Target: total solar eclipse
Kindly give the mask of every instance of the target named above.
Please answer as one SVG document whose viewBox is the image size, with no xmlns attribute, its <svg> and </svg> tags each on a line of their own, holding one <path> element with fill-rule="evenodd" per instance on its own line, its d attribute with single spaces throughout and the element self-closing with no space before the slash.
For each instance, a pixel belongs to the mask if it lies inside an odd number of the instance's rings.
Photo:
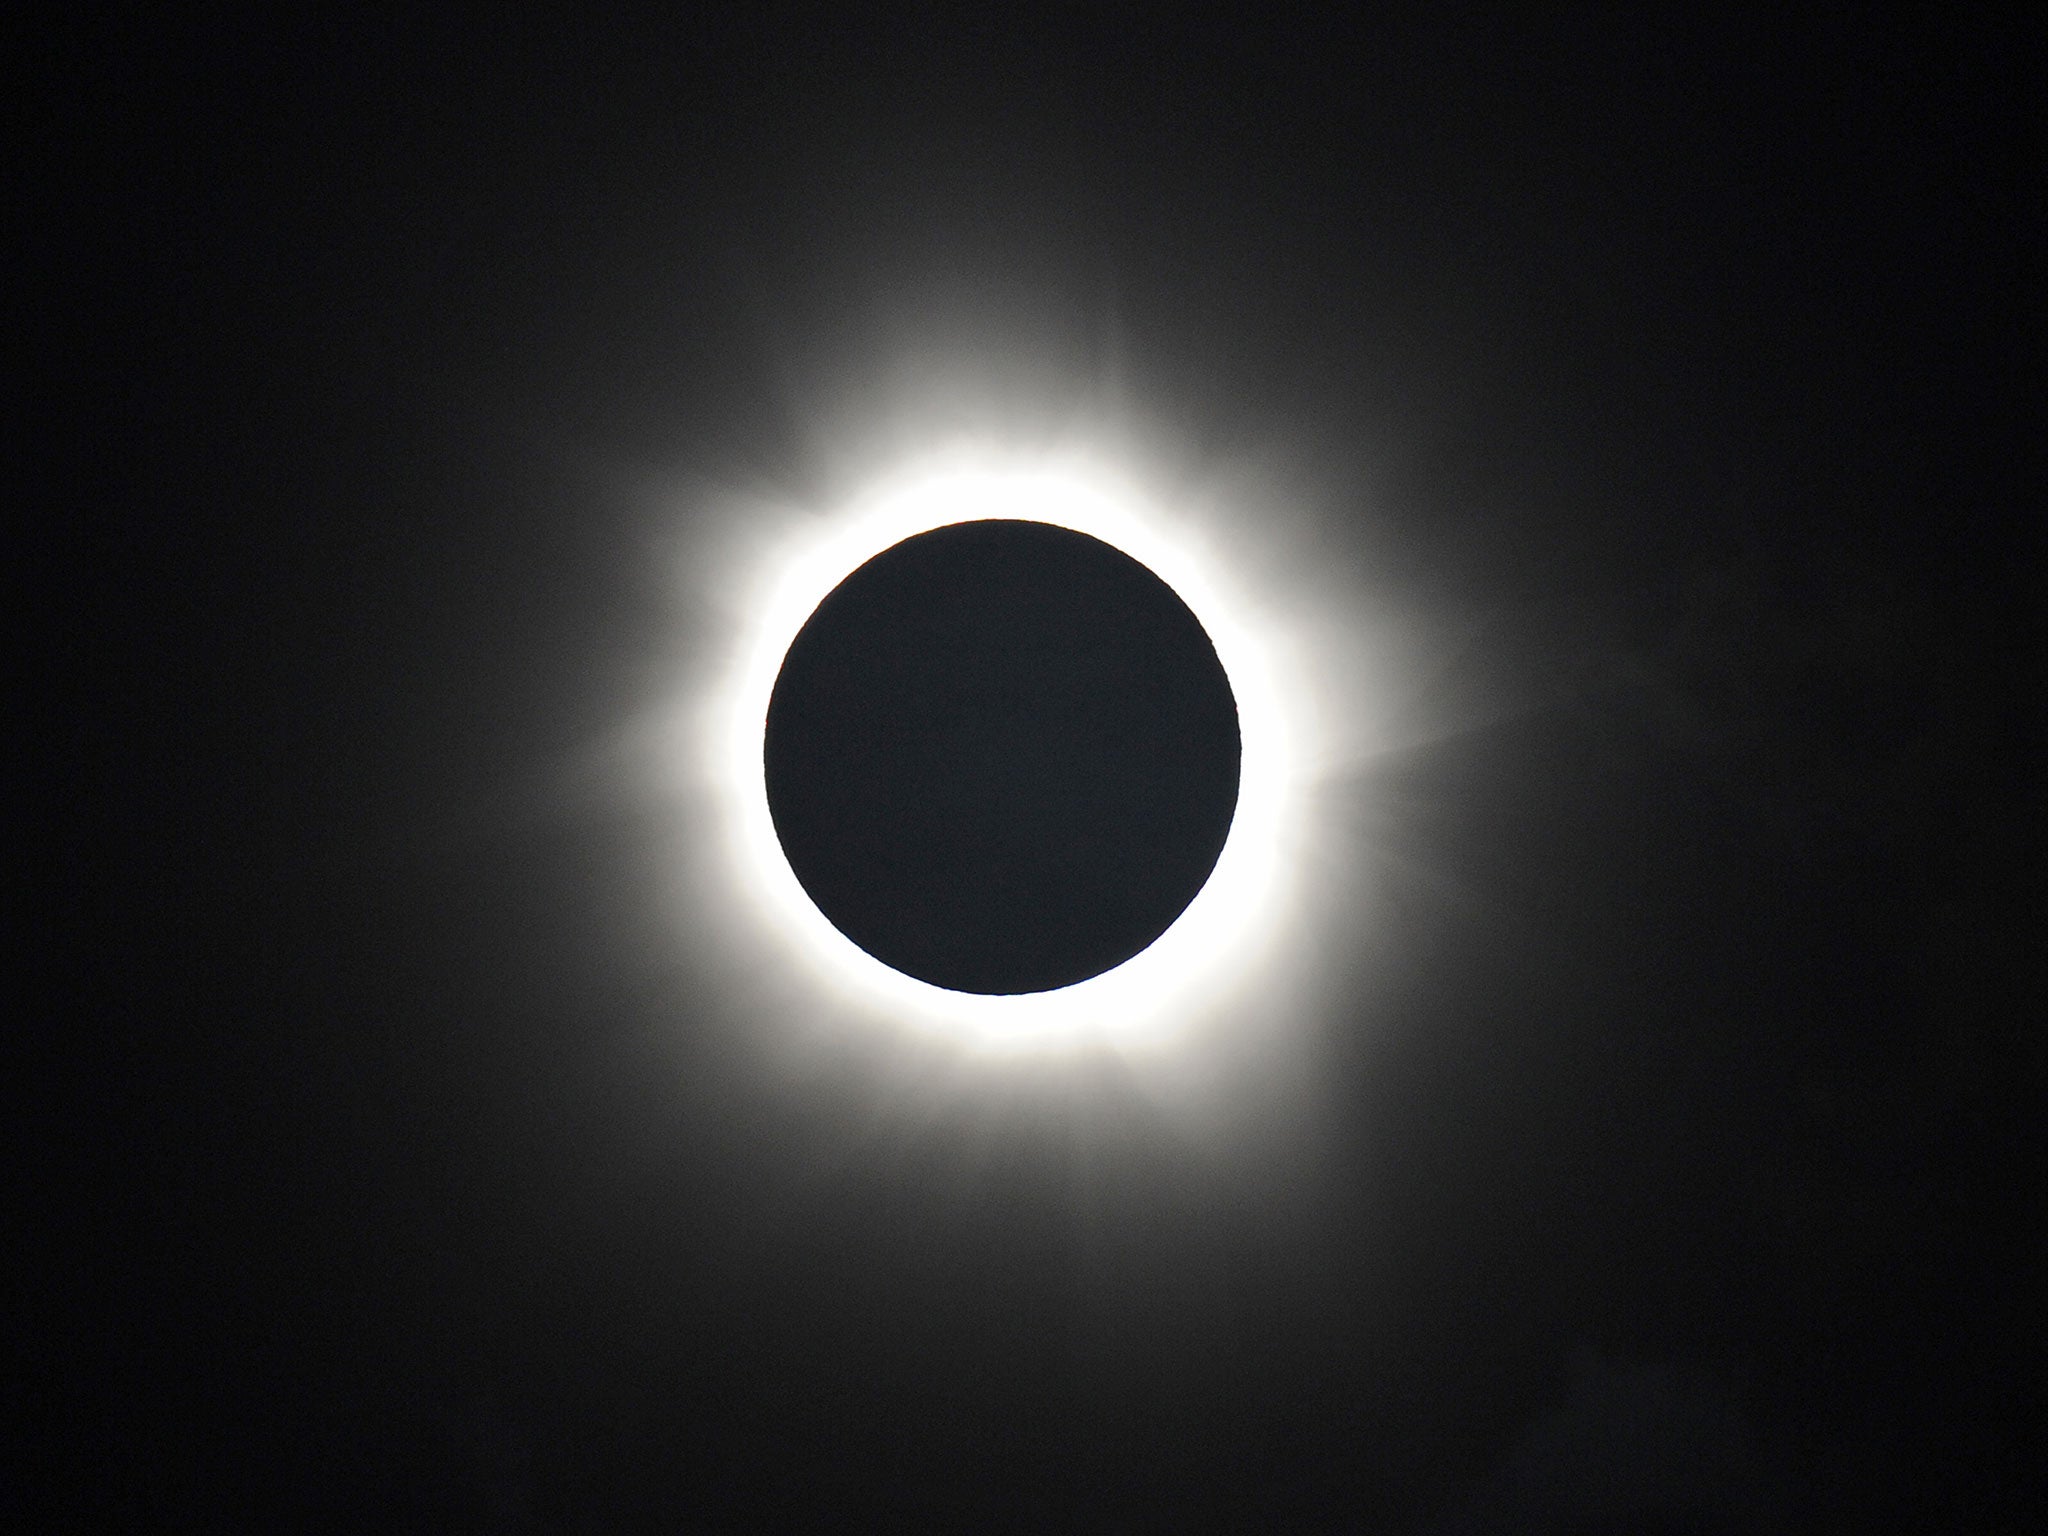
<svg viewBox="0 0 2048 1536">
<path fill-rule="evenodd" d="M 1011 995 L 1056 990 L 1104 973 L 1144 950 L 1172 925 L 1207 882 L 1229 834 L 1239 791 L 1241 744 L 1236 698 L 1209 636 L 1179 595 L 1141 562 L 1091 535 L 1052 524 L 1006 517 L 949 524 L 901 541 L 861 565 L 821 601 L 786 652 L 768 706 L 763 751 L 767 803 L 782 852 L 811 902 L 851 942 L 894 970 L 952 992 Z"/>
</svg>

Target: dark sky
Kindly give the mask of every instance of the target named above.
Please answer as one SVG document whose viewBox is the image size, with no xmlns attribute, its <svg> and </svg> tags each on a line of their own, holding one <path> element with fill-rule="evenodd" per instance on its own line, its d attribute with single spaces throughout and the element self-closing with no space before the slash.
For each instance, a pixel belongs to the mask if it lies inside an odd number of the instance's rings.
<svg viewBox="0 0 2048 1536">
<path fill-rule="evenodd" d="M 2023 150 L 2040 41 L 1983 12 L 1848 26 L 1443 19 L 1346 27 L 1153 15 L 983 25 L 936 5 L 890 25 L 798 18 L 599 31 L 526 22 L 72 23 L 23 53 L 30 377 L 25 573 L 65 700 L 45 714 L 26 911 L 58 987 L 30 1023 L 11 1322 L 28 1476 L 111 1524 L 515 1531 L 927 1523 L 956 1529 L 1785 1530 L 1977 1528 L 2030 1492 L 2038 1446 L 2042 1044 L 2039 735 L 2038 171 Z M 1298 1166 L 1190 1131 L 1107 1070 L 1053 1117 L 1024 1085 L 906 1095 L 883 1060 L 848 1047 L 775 1072 L 757 1044 L 783 1027 L 648 952 L 655 933 L 645 809 L 561 784 L 639 708 L 683 640 L 655 568 L 663 485 L 739 486 L 801 505 L 835 483 L 850 436 L 913 399 L 946 425 L 1067 422 L 1107 398 L 1165 434 L 1191 483 L 1249 464 L 1300 500 L 1325 566 L 1464 635 L 1415 689 L 1443 730 L 1347 780 L 1337 856 L 1400 871 L 1391 926 L 1317 915 L 1334 950 L 1395 954 L 1324 1010 Z"/>
</svg>

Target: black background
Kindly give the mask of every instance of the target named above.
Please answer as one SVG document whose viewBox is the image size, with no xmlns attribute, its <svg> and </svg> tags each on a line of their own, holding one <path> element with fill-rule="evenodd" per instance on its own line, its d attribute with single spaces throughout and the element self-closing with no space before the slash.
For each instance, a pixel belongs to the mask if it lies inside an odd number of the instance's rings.
<svg viewBox="0 0 2048 1536">
<path fill-rule="evenodd" d="M 1583 1529 L 1623 1483 L 1708 1529 L 1977 1528 L 2025 1496 L 2039 1447 L 2040 881 L 2038 738 L 2037 175 L 2026 146 L 2039 40 L 1986 13 L 1739 29 L 1652 16 L 1309 25 L 1152 12 L 991 26 L 936 6 L 858 25 L 806 16 L 601 31 L 535 21 L 73 22 L 26 39 L 8 112 L 25 135 L 24 576 L 53 702 L 35 712 L 27 976 L 57 983 L 24 1019 L 11 1371 L 27 1431 L 10 1497 L 54 1493 L 130 1529 L 183 1518 L 504 1531 L 929 1520 L 953 1527 Z M 828 481 L 815 424 L 908 389 L 978 414 L 1056 415 L 1105 384 L 1191 448 L 1189 473 L 1280 464 L 1337 572 L 1472 621 L 1433 690 L 1531 701 L 1372 765 L 1352 790 L 1402 812 L 1399 852 L 1419 880 L 1394 972 L 1321 1021 L 1314 1166 L 1252 1172 L 1110 1082 L 1079 1105 L 1095 1175 L 1077 1185 L 1070 1137 L 996 1085 L 901 1104 L 852 1048 L 799 1075 L 754 1070 L 745 1041 L 779 1027 L 646 963 L 648 829 L 619 804 L 533 791 L 648 700 L 676 633 L 648 555 L 658 513 L 591 466 L 805 497 Z"/>
</svg>

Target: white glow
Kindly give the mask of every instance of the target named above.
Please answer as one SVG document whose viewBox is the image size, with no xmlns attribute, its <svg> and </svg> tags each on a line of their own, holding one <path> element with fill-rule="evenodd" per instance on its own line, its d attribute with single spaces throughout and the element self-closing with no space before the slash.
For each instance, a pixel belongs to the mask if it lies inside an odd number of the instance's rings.
<svg viewBox="0 0 2048 1536">
<path fill-rule="evenodd" d="M 1286 935 L 1301 934 L 1303 897 L 1314 876 L 1310 803 L 1315 776 L 1329 751 L 1318 730 L 1322 713 L 1295 643 L 1283 594 L 1247 592 L 1236 578 L 1257 565 L 1216 539 L 1214 527 L 1156 506 L 1123 476 L 1078 454 L 1029 459 L 962 451 L 925 460 L 883 481 L 823 519 L 784 518 L 733 557 L 732 613 L 742 633 L 687 732 L 715 796 L 729 890 L 739 909 L 726 917 L 755 930 L 749 947 L 764 963 L 792 968 L 784 980 L 832 1008 L 906 1025 L 981 1050 L 1045 1052 L 1097 1046 L 1127 1054 L 1152 1052 L 1243 1006 L 1255 985 L 1273 997 L 1271 972 Z M 840 934 L 803 892 L 779 847 L 766 800 L 761 751 L 767 704 L 787 648 L 820 601 L 861 563 L 906 538 L 941 525 L 993 517 L 1055 523 L 1099 538 L 1141 561 L 1175 590 L 1210 635 L 1236 698 L 1243 741 L 1239 800 L 1227 843 L 1208 882 L 1179 919 L 1150 947 L 1111 971 L 1058 991 L 1016 996 L 965 995 L 928 985 L 885 966 Z"/>
</svg>

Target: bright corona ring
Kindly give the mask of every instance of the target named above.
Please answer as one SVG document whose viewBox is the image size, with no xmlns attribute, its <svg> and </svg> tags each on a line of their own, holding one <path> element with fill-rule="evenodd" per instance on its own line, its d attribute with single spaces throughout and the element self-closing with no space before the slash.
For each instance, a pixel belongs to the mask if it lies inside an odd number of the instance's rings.
<svg viewBox="0 0 2048 1536">
<path fill-rule="evenodd" d="M 1243 999 L 1294 917 L 1306 815 L 1306 691 L 1287 675 L 1288 649 L 1274 615 L 1233 585 L 1228 558 L 1194 521 L 1177 520 L 1099 466 L 1068 460 L 1021 463 L 955 455 L 882 483 L 832 516 L 797 525 L 753 551 L 753 583 L 744 608 L 746 630 L 722 687 L 714 687 L 710 735 L 735 884 L 768 943 L 803 980 L 850 1010 L 952 1039 L 969 1048 L 1037 1052 L 1095 1046 L 1127 1051 L 1169 1046 Z M 987 519 L 1013 519 L 1071 528 L 1124 552 L 1169 585 L 1206 631 L 1235 696 L 1241 742 L 1237 804 L 1224 847 L 1206 883 L 1181 914 L 1151 945 L 1110 970 L 1055 990 L 999 995 L 946 990 L 897 971 L 854 944 L 814 904 L 789 864 L 772 819 L 762 764 L 769 702 L 791 645 L 824 598 L 874 556 L 930 529 Z"/>
</svg>

